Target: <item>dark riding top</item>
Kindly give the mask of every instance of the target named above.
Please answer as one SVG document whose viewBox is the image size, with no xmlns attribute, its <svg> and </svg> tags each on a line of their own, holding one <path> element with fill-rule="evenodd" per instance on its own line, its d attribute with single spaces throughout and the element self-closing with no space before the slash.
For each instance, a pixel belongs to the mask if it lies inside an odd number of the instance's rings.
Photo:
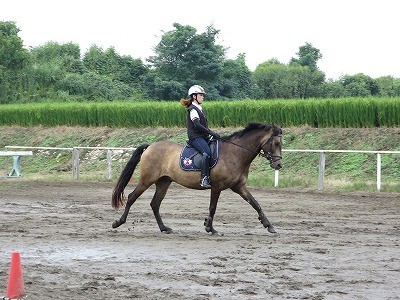
<svg viewBox="0 0 400 300">
<path fill-rule="evenodd" d="M 196 129 L 193 121 L 191 120 L 190 115 L 191 110 L 196 110 L 200 118 L 200 124 L 206 128 L 208 128 L 208 122 L 204 112 L 192 104 L 188 107 L 187 112 L 187 133 L 190 141 L 198 137 L 202 137 L 207 140 L 209 134 L 206 132 L 200 132 Z"/>
</svg>

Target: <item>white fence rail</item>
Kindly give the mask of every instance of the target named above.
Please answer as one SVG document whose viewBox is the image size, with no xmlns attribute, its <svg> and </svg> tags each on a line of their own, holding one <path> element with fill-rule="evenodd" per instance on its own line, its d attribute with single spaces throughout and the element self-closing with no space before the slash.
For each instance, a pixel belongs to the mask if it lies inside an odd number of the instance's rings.
<svg viewBox="0 0 400 300">
<path fill-rule="evenodd" d="M 312 150 L 284 149 L 283 152 L 317 153 L 320 153 L 318 173 L 318 190 L 324 190 L 324 179 L 325 169 L 326 153 L 350 153 L 371 154 L 375 154 L 377 157 L 376 178 L 377 190 L 381 191 L 381 164 L 382 154 L 400 154 L 400 151 L 374 151 L 352 150 Z M 42 150 L 52 150 L 71 151 L 73 164 L 72 173 L 73 179 L 78 179 L 79 173 L 80 150 L 102 150 L 107 151 L 107 178 L 111 180 L 111 174 L 112 150 L 137 150 L 133 147 L 74 147 L 70 148 L 54 147 L 41 147 L 19 146 L 6 146 L 5 149 L 19 149 Z M 275 171 L 274 186 L 279 187 L 279 170 Z"/>
<path fill-rule="evenodd" d="M 381 164 L 382 154 L 400 154 L 400 151 L 380 151 L 346 150 L 304 150 L 286 149 L 282 152 L 290 152 L 313 153 L 320 153 L 319 165 L 318 172 L 318 190 L 324 190 L 324 179 L 325 169 L 326 153 L 350 153 L 371 154 L 376 154 L 377 158 L 376 176 L 377 190 L 380 191 L 381 189 Z M 279 186 L 279 172 L 277 169 L 275 172 L 275 187 Z"/>
<path fill-rule="evenodd" d="M 5 146 L 6 149 L 19 149 L 42 150 L 51 150 L 68 151 L 72 152 L 72 160 L 73 164 L 72 169 L 72 175 L 73 179 L 77 180 L 79 176 L 80 151 L 81 150 L 102 150 L 107 151 L 107 179 L 111 179 L 111 174 L 112 170 L 111 166 L 112 158 L 112 150 L 131 150 L 133 151 L 137 149 L 133 147 L 125 147 L 127 148 L 121 147 L 74 147 L 70 148 L 56 147 L 41 147 L 19 146 Z"/>
</svg>

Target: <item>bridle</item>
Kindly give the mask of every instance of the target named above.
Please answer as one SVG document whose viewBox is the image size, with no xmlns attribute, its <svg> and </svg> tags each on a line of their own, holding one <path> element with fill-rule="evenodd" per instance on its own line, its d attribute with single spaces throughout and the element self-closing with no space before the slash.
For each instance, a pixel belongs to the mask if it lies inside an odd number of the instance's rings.
<svg viewBox="0 0 400 300">
<path fill-rule="evenodd" d="M 272 142 L 273 144 L 273 140 L 274 136 L 281 137 L 281 134 L 277 134 L 277 135 L 273 133 L 266 142 L 264 142 L 261 146 L 259 151 L 255 151 L 253 150 L 228 140 L 224 140 L 224 141 L 239 147 L 248 151 L 256 155 L 266 158 L 270 163 L 271 164 L 277 161 L 282 159 L 282 156 L 274 155 L 273 153 Z M 263 149 L 269 142 L 269 148 L 267 152 Z"/>
<path fill-rule="evenodd" d="M 279 133 L 278 135 L 272 134 L 268 140 L 262 145 L 258 155 L 267 159 L 270 163 L 271 164 L 277 161 L 282 159 L 282 156 L 274 155 L 272 144 L 273 144 L 273 139 L 275 136 L 280 137 L 282 136 Z M 265 153 L 264 146 L 268 144 L 269 142 L 269 148 L 267 152 L 268 153 Z"/>
</svg>

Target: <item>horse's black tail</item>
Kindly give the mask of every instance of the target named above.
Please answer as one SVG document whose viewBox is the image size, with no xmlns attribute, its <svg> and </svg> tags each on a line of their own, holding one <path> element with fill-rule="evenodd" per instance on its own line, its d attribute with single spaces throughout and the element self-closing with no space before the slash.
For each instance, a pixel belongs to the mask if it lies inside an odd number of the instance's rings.
<svg viewBox="0 0 400 300">
<path fill-rule="evenodd" d="M 112 194 L 112 199 L 111 203 L 113 208 L 117 208 L 124 205 L 125 201 L 124 196 L 124 190 L 128 183 L 136 167 L 140 160 L 141 156 L 144 151 L 150 145 L 146 144 L 143 144 L 136 149 L 121 174 L 117 182 Z"/>
</svg>

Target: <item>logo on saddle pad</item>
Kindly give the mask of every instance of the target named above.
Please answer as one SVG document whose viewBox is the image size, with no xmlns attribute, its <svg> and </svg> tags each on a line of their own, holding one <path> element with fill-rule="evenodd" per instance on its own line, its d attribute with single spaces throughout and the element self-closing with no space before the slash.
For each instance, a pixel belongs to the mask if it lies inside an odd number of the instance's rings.
<svg viewBox="0 0 400 300">
<path fill-rule="evenodd" d="M 182 170 L 189 171 L 201 171 L 201 164 L 202 156 L 197 150 L 197 149 L 192 146 L 187 142 L 185 146 L 181 152 L 180 157 L 180 166 Z M 210 142 L 211 156 L 210 169 L 214 167 L 217 163 L 219 154 L 219 140 Z"/>
</svg>

